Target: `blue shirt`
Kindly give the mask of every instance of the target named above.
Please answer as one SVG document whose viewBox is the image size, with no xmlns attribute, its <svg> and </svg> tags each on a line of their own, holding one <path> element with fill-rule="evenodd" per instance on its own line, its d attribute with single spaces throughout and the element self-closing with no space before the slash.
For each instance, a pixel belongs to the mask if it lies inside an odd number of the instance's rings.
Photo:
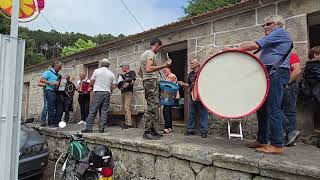
<svg viewBox="0 0 320 180">
<path fill-rule="evenodd" d="M 284 55 L 288 52 L 291 46 L 292 40 L 291 36 L 290 35 L 285 29 L 281 28 L 276 28 L 269 34 L 263 37 L 256 41 L 256 43 L 260 46 L 261 50 L 260 59 L 265 65 L 273 65 L 280 61 Z M 286 59 L 280 66 L 281 67 L 290 69 L 290 64 L 289 60 L 290 58 L 290 54 L 289 54 Z"/>
<path fill-rule="evenodd" d="M 49 82 L 54 82 L 58 81 L 58 76 L 55 74 L 57 74 L 53 68 L 51 68 L 51 69 L 44 72 L 41 77 L 45 79 Z M 48 86 L 50 85 L 46 85 L 45 88 L 46 89 L 51 90 L 55 90 L 53 89 L 57 86 L 52 85 Z"/>
</svg>

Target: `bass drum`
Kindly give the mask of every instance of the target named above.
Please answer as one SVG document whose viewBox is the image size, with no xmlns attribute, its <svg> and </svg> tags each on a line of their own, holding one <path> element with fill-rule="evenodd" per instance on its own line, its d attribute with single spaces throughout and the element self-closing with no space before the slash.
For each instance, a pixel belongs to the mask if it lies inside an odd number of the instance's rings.
<svg viewBox="0 0 320 180">
<path fill-rule="evenodd" d="M 221 52 L 209 58 L 202 66 L 196 81 L 196 87 L 200 101 L 207 108 L 209 112 L 224 118 L 241 118 L 256 112 L 263 104 L 268 94 L 269 86 L 269 79 L 268 74 L 264 66 L 258 58 L 249 53 L 235 50 L 231 50 L 229 51 Z"/>
</svg>

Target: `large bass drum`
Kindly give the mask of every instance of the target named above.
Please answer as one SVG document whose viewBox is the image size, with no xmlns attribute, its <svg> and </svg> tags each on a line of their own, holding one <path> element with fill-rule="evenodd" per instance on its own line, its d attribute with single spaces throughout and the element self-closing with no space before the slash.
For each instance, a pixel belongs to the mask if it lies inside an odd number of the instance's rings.
<svg viewBox="0 0 320 180">
<path fill-rule="evenodd" d="M 269 86 L 269 79 L 268 74 L 263 64 L 259 60 L 259 59 L 251 54 L 241 51 L 231 50 L 229 51 L 221 52 L 209 58 L 202 66 L 196 81 L 196 85 L 195 87 L 200 100 L 204 106 L 208 109 L 208 111 L 220 117 L 227 118 L 241 118 L 256 112 L 263 104 L 268 94 Z"/>
</svg>

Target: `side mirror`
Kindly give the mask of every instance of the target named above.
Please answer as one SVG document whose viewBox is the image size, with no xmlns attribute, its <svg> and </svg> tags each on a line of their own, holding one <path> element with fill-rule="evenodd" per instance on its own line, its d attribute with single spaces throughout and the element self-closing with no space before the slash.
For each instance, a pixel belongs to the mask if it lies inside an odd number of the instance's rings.
<svg viewBox="0 0 320 180">
<path fill-rule="evenodd" d="M 26 120 L 25 118 L 25 123 L 33 123 L 34 122 L 34 118 L 27 118 Z"/>
</svg>

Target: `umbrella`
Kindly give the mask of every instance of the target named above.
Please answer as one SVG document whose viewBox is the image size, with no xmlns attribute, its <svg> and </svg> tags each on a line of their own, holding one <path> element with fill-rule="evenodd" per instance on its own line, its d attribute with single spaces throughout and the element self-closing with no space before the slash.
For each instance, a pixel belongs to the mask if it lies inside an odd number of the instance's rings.
<svg viewBox="0 0 320 180">
<path fill-rule="evenodd" d="M 37 11 L 37 15 L 36 16 L 38 16 L 40 12 L 44 7 L 44 0 L 36 0 L 36 2 L 33 0 L 20 0 L 19 18 L 22 19 L 26 19 L 31 17 L 35 15 Z M 8 18 L 10 18 L 12 11 L 12 0 L 0 0 L 0 13 Z M 35 16 L 34 18 L 32 20 L 36 18 Z"/>
</svg>

